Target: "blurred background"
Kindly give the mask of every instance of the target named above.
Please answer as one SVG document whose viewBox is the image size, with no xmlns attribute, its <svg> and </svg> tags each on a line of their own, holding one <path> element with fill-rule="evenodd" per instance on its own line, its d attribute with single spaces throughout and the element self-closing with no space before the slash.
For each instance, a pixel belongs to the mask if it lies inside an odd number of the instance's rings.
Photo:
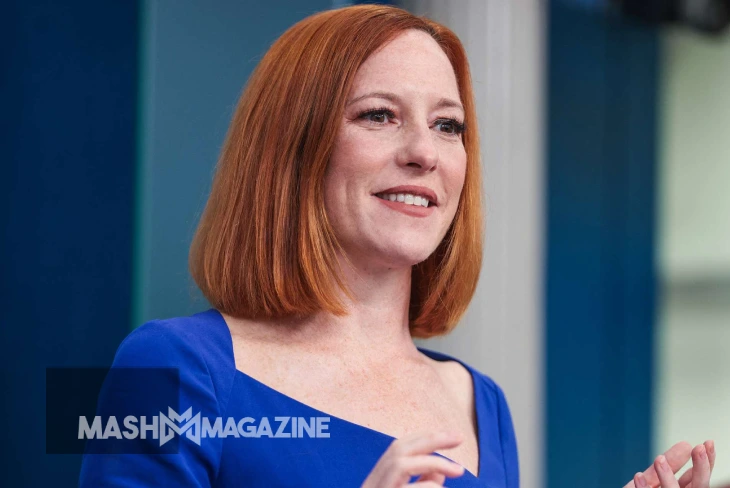
<svg viewBox="0 0 730 488">
<path fill-rule="evenodd" d="M 495 379 L 506 391 L 518 437 L 524 488 L 621 487 L 674 442 L 715 439 L 718 456 L 712 487 L 730 486 L 730 219 L 730 0 L 404 0 L 388 2 L 446 24 L 460 36 L 469 54 L 480 120 L 487 202 L 487 236 L 484 265 L 477 294 L 462 324 L 450 336 L 419 343 L 451 353 Z M 81 456 L 45 454 L 45 367 L 109 366 L 120 341 L 134 328 L 151 319 L 191 314 L 209 308 L 187 273 L 187 249 L 209 190 L 212 174 L 230 118 L 247 78 L 270 44 L 292 24 L 313 13 L 356 3 L 342 0 L 156 0 L 94 1 L 12 0 L 3 4 L 0 28 L 3 97 L 0 250 L 0 363 L 2 367 L 2 487 L 76 486 Z"/>
</svg>

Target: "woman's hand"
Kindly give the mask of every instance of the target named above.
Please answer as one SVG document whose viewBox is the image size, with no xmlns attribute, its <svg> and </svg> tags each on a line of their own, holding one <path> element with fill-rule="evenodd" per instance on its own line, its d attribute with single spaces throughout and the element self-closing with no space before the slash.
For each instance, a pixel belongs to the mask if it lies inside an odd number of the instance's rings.
<svg viewBox="0 0 730 488">
<path fill-rule="evenodd" d="M 463 438 L 458 434 L 449 434 L 445 432 L 426 432 L 413 434 L 394 440 L 380 458 L 364 482 L 361 488 L 399 488 L 404 486 L 433 487 L 442 487 L 446 477 L 458 477 L 464 473 L 464 467 L 443 457 L 432 455 L 435 450 L 454 447 L 461 443 Z M 414 484 L 408 484 L 411 476 L 420 475 Z"/>
<path fill-rule="evenodd" d="M 658 456 L 650 467 L 642 473 L 637 473 L 632 480 L 623 488 L 643 488 L 647 487 L 658 488 L 709 488 L 710 475 L 714 466 L 715 458 L 714 442 L 710 440 L 693 448 L 688 442 L 681 442 L 676 444 L 662 455 Z M 677 480 L 674 476 L 689 459 L 691 455 L 694 465 Z"/>
</svg>

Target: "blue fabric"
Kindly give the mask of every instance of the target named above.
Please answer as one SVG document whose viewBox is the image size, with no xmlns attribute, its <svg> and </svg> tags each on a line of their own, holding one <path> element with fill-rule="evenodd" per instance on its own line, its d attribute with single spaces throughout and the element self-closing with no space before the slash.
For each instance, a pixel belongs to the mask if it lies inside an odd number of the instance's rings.
<svg viewBox="0 0 730 488">
<path fill-rule="evenodd" d="M 180 386 L 179 407 L 182 411 L 191 405 L 192 411 L 208 417 L 270 419 L 273 431 L 277 430 L 276 416 L 299 417 L 329 417 L 328 438 L 306 436 L 287 438 L 229 436 L 201 438 L 200 445 L 180 434 L 177 454 L 122 454 L 84 455 L 79 487 L 130 487 L 153 486 L 218 487 L 359 487 L 394 437 L 322 412 L 281 393 L 236 369 L 230 332 L 221 314 L 214 308 L 194 315 L 147 322 L 129 334 L 117 351 L 113 367 L 179 367 Z M 474 386 L 479 435 L 480 460 L 478 477 L 466 471 L 459 478 L 447 478 L 444 486 L 458 488 L 462 487 L 517 488 L 519 484 L 517 447 L 510 412 L 502 390 L 489 378 L 461 361 L 441 353 L 420 348 L 421 352 L 438 361 L 457 360 L 471 372 Z"/>
</svg>

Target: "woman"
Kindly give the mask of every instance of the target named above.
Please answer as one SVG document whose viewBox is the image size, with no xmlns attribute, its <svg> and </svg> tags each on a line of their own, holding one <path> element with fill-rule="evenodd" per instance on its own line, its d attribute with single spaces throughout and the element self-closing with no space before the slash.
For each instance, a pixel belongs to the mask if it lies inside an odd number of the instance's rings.
<svg viewBox="0 0 730 488">
<path fill-rule="evenodd" d="M 473 295 L 481 266 L 483 221 L 476 117 L 467 59 L 460 41 L 446 27 L 388 6 L 359 6 L 319 13 L 296 24 L 272 45 L 251 77 L 236 109 L 215 175 L 213 187 L 190 251 L 190 273 L 214 308 L 191 316 L 149 322 L 132 332 L 118 350 L 113 366 L 175 367 L 180 371 L 179 407 L 215 420 L 201 423 L 203 436 L 181 431 L 178 454 L 85 456 L 81 486 L 330 486 L 399 487 L 415 481 L 414 486 L 519 487 L 517 448 L 509 409 L 501 389 L 491 379 L 455 358 L 415 346 L 412 340 L 447 334 L 454 328 Z"/>
</svg>

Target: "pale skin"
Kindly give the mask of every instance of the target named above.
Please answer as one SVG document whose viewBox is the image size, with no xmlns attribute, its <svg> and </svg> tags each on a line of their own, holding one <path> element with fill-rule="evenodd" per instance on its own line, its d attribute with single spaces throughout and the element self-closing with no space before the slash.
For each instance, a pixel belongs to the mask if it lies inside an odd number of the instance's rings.
<svg viewBox="0 0 730 488">
<path fill-rule="evenodd" d="M 447 56 L 429 35 L 416 30 L 402 33 L 368 58 L 357 71 L 325 177 L 325 205 L 327 214 L 347 257 L 340 256 L 345 282 L 355 297 L 352 301 L 341 295 L 349 313 L 344 318 L 322 313 L 298 321 L 256 322 L 224 315 L 232 334 L 236 367 L 272 387 L 319 410 L 395 437 L 365 480 L 362 488 L 394 488 L 408 485 L 410 477 L 419 476 L 412 486 L 441 487 L 447 477 L 463 476 L 465 469 L 478 474 L 479 465 L 472 381 L 469 372 L 455 362 L 435 362 L 418 351 L 408 330 L 408 312 L 412 266 L 428 258 L 439 246 L 455 216 L 466 173 L 466 155 L 457 126 L 464 120 L 456 77 Z M 400 185 L 416 185 L 430 188 L 438 196 L 438 204 L 430 216 L 420 219 L 389 208 L 373 194 Z M 680 448 L 670 462 L 678 463 L 683 455 Z M 680 487 L 708 488 L 699 483 Z M 431 455 L 435 451 L 450 459 Z M 644 474 L 651 480 L 651 468 Z"/>
</svg>

